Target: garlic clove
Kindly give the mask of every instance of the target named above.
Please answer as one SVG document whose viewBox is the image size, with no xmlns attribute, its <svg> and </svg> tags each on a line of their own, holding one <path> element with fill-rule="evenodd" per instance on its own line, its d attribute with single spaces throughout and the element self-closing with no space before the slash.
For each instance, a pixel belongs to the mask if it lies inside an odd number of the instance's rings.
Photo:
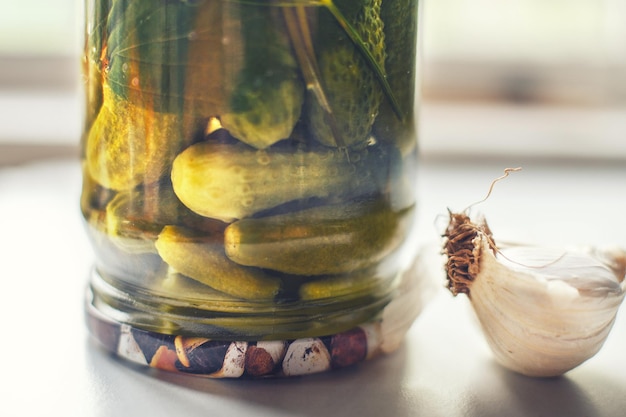
<svg viewBox="0 0 626 417">
<path fill-rule="evenodd" d="M 497 360 L 507 368 L 529 376 L 557 376 L 569 371 L 597 353 L 604 342 L 613 324 L 617 310 L 624 297 L 624 292 L 610 269 L 588 255 L 569 253 L 551 266 L 524 267 L 509 260 L 517 259 L 525 263 L 532 259 L 544 259 L 542 248 L 518 248 L 523 250 L 500 251 L 496 257 L 488 247 L 486 239 L 481 239 L 483 257 L 480 272 L 471 288 L 470 299 Z M 573 265 L 578 265 L 578 274 L 571 270 Z M 585 272 L 598 275 L 580 276 Z M 527 256 L 515 256 L 521 252 Z M 562 278 L 557 278 L 562 271 Z"/>
<path fill-rule="evenodd" d="M 563 251 L 530 246 L 514 246 L 497 248 L 486 223 L 472 224 L 467 217 L 461 221 L 457 218 L 448 229 L 445 253 L 448 257 L 447 269 L 450 289 L 455 295 L 462 292 L 467 294 L 496 360 L 505 367 L 525 375 L 543 377 L 558 376 L 576 367 L 597 353 L 603 344 L 613 324 L 618 309 L 624 297 L 625 281 L 620 259 L 624 252 Z"/>
</svg>

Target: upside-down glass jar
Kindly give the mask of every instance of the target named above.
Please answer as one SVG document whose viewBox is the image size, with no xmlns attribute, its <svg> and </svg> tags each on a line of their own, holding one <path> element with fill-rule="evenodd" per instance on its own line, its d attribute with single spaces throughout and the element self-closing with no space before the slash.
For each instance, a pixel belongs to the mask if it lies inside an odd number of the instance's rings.
<svg viewBox="0 0 626 417">
<path fill-rule="evenodd" d="M 155 368 L 212 377 L 246 377 L 302 375 L 355 364 L 395 348 L 417 314 L 411 297 L 414 281 L 417 141 L 415 111 L 418 0 L 153 0 L 87 0 L 86 5 L 86 37 L 84 61 L 86 117 L 82 147 L 83 186 L 81 209 L 97 257 L 87 290 L 87 325 L 94 338 L 121 357 Z"/>
</svg>

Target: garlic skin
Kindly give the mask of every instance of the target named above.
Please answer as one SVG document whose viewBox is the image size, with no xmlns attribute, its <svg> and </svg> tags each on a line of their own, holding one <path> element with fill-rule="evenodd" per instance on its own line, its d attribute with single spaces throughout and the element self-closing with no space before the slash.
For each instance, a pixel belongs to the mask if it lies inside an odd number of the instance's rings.
<svg viewBox="0 0 626 417">
<path fill-rule="evenodd" d="M 447 269 L 450 289 L 455 295 L 462 292 L 467 294 L 496 360 L 506 368 L 528 376 L 549 377 L 561 375 L 579 365 L 597 353 L 608 336 L 625 293 L 624 268 L 624 251 L 610 251 L 557 250 L 533 246 L 497 247 L 485 222 L 475 226 L 466 215 L 462 222 L 457 218 L 456 225 L 463 224 L 462 230 L 447 229 L 448 243 L 444 252 L 448 257 Z"/>
</svg>

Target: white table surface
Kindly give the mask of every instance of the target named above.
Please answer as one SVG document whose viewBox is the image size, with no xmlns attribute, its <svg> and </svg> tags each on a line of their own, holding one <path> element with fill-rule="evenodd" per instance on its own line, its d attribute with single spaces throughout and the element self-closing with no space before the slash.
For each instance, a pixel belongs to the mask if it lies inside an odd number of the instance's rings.
<svg viewBox="0 0 626 417">
<path fill-rule="evenodd" d="M 78 206 L 80 176 L 78 160 L 60 159 L 0 169 L 0 235 L 2 344 L 0 374 L 5 387 L 0 391 L 2 416 L 185 416 L 483 416 L 626 416 L 626 310 L 621 312 L 603 349 L 594 357 L 559 379 L 533 379 L 510 373 L 494 363 L 464 296 L 454 298 L 442 287 L 412 327 L 403 346 L 396 353 L 358 366 L 325 374 L 294 379 L 250 381 L 209 380 L 135 368 L 110 356 L 89 339 L 83 320 L 83 293 L 93 256 L 82 228 Z M 497 186 L 489 201 L 475 208 L 486 214 L 496 238 L 556 244 L 616 244 L 626 247 L 626 163 L 598 164 L 509 161 L 525 168 Z M 423 161 L 417 182 L 420 192 L 420 221 L 423 242 L 436 241 L 448 207 L 458 211 L 484 196 L 492 179 L 500 175 L 505 165 L 485 161 L 449 162 Z"/>
</svg>

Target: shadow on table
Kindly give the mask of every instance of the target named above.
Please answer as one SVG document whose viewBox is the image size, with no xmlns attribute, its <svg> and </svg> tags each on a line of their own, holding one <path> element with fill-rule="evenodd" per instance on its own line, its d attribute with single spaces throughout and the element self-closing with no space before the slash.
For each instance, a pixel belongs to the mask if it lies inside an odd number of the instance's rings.
<svg viewBox="0 0 626 417">
<path fill-rule="evenodd" d="M 236 381 L 226 381 L 220 387 L 220 394 L 226 395 L 259 407 L 270 409 L 288 415 L 311 416 L 406 416 L 413 415 L 410 404 L 406 404 L 403 400 L 400 387 L 404 372 L 403 366 L 406 356 L 406 348 L 402 348 L 394 354 L 355 366 L 323 374 L 285 379 Z"/>
<path fill-rule="evenodd" d="M 521 375 L 508 370 L 495 363 L 491 363 L 491 368 L 487 367 L 474 396 L 471 402 L 470 410 L 465 415 L 488 417 L 546 416 L 590 417 L 598 415 L 598 411 L 593 398 L 584 387 L 567 374 L 563 376 L 551 378 L 534 378 Z M 601 385 L 607 385 L 605 380 Z"/>
</svg>

